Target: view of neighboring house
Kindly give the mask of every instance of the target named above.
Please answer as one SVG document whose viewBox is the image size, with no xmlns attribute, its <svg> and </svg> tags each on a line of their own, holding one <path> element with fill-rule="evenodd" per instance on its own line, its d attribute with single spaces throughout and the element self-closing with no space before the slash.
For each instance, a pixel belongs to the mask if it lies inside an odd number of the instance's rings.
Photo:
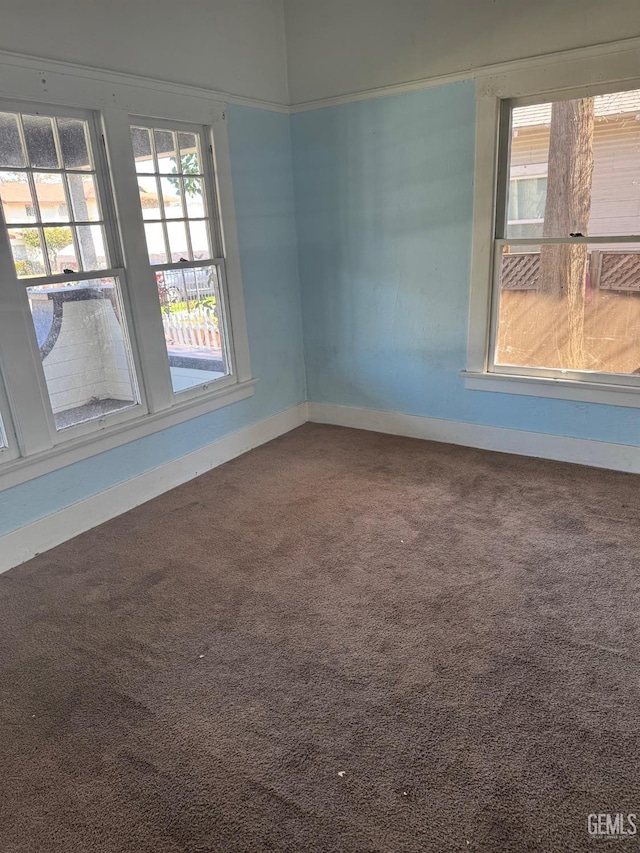
<svg viewBox="0 0 640 853">
<path fill-rule="evenodd" d="M 60 176 L 54 173 L 36 173 L 34 175 L 34 183 L 40 215 L 40 221 L 44 227 L 62 227 L 69 222 L 69 210 L 67 197 Z M 38 221 L 30 188 L 26 180 L 8 181 L 5 176 L 0 189 L 4 214 L 9 224 L 35 225 Z M 82 176 L 82 192 L 86 209 L 81 216 L 91 223 L 100 217 L 94 181 Z M 10 231 L 10 239 L 15 261 L 30 260 L 34 250 L 24 242 L 22 230 L 17 226 Z M 152 215 L 159 207 L 158 192 L 140 181 L 140 192 L 143 215 Z M 67 268 L 77 269 L 75 247 L 71 244 L 60 247 L 55 255 L 55 264 L 57 271 Z M 177 216 L 182 215 L 180 198 L 163 188 L 163 201 L 165 209 Z M 96 229 L 91 235 L 97 259 L 105 259 L 105 252 L 101 230 Z M 163 252 L 160 243 L 156 249 L 158 256 Z"/>
<path fill-rule="evenodd" d="M 601 237 L 640 233 L 640 182 L 637 178 L 640 168 L 640 90 L 595 97 L 594 106 L 593 156 L 594 162 L 588 235 Z M 502 290 L 528 290 L 537 287 L 539 254 L 536 246 L 517 244 L 517 238 L 533 238 L 542 236 L 546 202 L 551 112 L 551 104 L 539 104 L 513 109 L 506 236 L 511 241 L 502 268 Z M 587 287 L 640 293 L 640 253 L 613 243 L 598 243 L 589 245 L 587 276 Z"/>
<path fill-rule="evenodd" d="M 70 221 L 68 201 L 60 174 L 34 171 L 33 176 L 36 198 L 34 199 L 25 173 L 15 173 L 15 179 L 11 180 L 11 174 L 4 173 L 0 190 L 4 215 L 8 223 L 17 225 L 35 225 L 40 221 L 44 227 L 58 227 Z M 74 185 L 69 187 L 73 192 L 72 205 L 76 208 L 82 205 L 81 215 L 85 221 L 97 221 L 100 216 L 94 181 L 90 176 L 78 175 Z M 14 226 L 9 233 L 12 250 L 16 262 L 27 262 L 41 255 L 41 250 L 25 242 L 23 229 Z M 60 250 L 55 257 L 55 265 L 58 271 L 69 265 L 75 268 L 74 259 L 67 258 L 65 263 L 62 256 L 64 247 L 58 247 Z M 35 207 L 36 199 L 40 214 L 39 219 Z"/>
<path fill-rule="evenodd" d="M 36 181 L 35 185 L 42 222 L 51 223 L 68 221 L 68 210 L 67 201 L 62 183 L 54 178 L 58 176 L 43 174 L 42 178 Z M 33 201 L 28 183 L 23 180 L 8 181 L 4 180 L 1 191 L 4 213 L 9 223 L 36 223 L 36 216 Z M 90 182 L 84 185 L 84 196 L 87 208 L 88 219 L 93 220 L 98 218 L 96 197 L 94 185 Z"/>
<path fill-rule="evenodd" d="M 590 222 L 588 233 L 592 235 L 640 234 L 640 182 L 637 177 L 640 171 L 640 90 L 595 97 L 594 109 L 595 119 L 593 139 L 594 163 Z M 549 103 L 513 109 L 510 167 L 510 185 L 508 205 L 508 238 L 541 236 L 546 196 L 551 107 Z"/>
<path fill-rule="evenodd" d="M 499 363 L 535 367 L 574 367 L 577 362 L 590 370 L 614 373 L 637 373 L 640 365 L 640 247 L 632 242 L 607 242 L 608 236 L 640 235 L 640 90 L 595 97 L 593 106 L 594 120 L 592 141 L 593 167 L 589 221 L 585 237 L 606 239 L 587 243 L 582 284 L 575 309 L 575 321 L 581 330 L 582 340 L 571 361 L 567 350 L 561 357 L 557 350 L 558 341 L 567 342 L 558 324 L 563 315 L 557 304 L 540 297 L 541 251 L 534 241 L 544 233 L 552 105 L 544 104 L 514 108 L 512 114 L 506 237 L 499 268 L 500 284 L 496 355 Z M 569 237 L 570 233 L 551 236 Z M 525 238 L 534 242 L 518 243 Z"/>
</svg>

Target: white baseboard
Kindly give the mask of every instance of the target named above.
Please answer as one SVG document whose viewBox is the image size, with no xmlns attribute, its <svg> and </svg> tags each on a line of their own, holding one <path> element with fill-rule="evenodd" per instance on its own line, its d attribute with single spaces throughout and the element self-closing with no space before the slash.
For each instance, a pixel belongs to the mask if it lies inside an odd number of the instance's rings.
<svg viewBox="0 0 640 853">
<path fill-rule="evenodd" d="M 640 473 L 640 447 L 491 426 L 367 409 L 320 403 L 308 403 L 308 416 L 310 421 L 423 439 L 558 461 L 569 462 L 633 473 Z"/>
<path fill-rule="evenodd" d="M 222 438 L 202 448 L 56 512 L 0 537 L 0 572 L 5 571 L 69 539 L 127 511 L 309 421 L 423 439 L 635 473 L 640 473 L 640 447 L 417 416 L 330 404 L 303 403 Z"/>
<path fill-rule="evenodd" d="M 117 485 L 0 537 L 0 572 L 5 571 L 67 540 L 131 509 L 303 424 L 307 419 L 307 404 L 303 403 L 224 437 L 204 447 Z"/>
</svg>

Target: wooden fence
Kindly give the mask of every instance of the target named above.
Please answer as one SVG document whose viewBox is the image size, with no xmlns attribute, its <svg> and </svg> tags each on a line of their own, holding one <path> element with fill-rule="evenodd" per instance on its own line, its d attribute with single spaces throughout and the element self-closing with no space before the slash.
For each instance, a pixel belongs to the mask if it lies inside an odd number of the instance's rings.
<svg viewBox="0 0 640 853">
<path fill-rule="evenodd" d="M 640 252 L 606 251 L 591 251 L 589 255 L 588 268 L 590 287 L 594 289 L 640 293 Z M 537 290 L 541 258 L 539 253 L 507 253 L 502 256 L 502 269 L 501 290 Z"/>
<path fill-rule="evenodd" d="M 205 350 L 221 350 L 221 344 L 218 326 L 213 308 L 208 307 L 199 307 L 190 311 L 164 312 L 162 316 L 165 336 L 169 343 L 190 349 Z"/>
</svg>

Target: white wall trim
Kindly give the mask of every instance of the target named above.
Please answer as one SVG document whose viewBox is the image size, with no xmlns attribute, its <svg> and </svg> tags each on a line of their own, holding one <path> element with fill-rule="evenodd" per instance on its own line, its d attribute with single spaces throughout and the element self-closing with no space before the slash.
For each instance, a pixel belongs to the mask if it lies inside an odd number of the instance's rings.
<svg viewBox="0 0 640 853">
<path fill-rule="evenodd" d="M 66 77 L 66 83 L 75 82 L 82 91 L 82 80 L 90 80 L 115 87 L 120 97 L 126 99 L 126 89 L 145 89 L 161 97 L 166 95 L 224 104 L 229 103 L 287 114 L 313 110 L 347 103 L 445 85 L 468 80 L 480 80 L 484 78 L 529 69 L 544 69 L 545 65 L 571 61 L 583 61 L 627 52 L 632 53 L 640 49 L 640 37 L 616 41 L 471 68 L 445 74 L 426 77 L 395 84 L 347 93 L 338 96 L 291 104 L 252 98 L 210 88 L 177 83 L 95 67 L 49 59 L 8 51 L 0 51 L 0 77 L 28 72 L 40 74 L 30 99 L 41 100 L 48 87 L 47 75 L 54 75 L 61 80 Z M 60 103 L 72 103 L 68 99 Z"/>
<path fill-rule="evenodd" d="M 537 69 L 544 73 L 545 66 L 571 61 L 580 62 L 625 53 L 632 53 L 640 49 L 640 38 L 627 39 L 547 54 L 542 54 L 505 62 L 481 66 L 415 80 L 343 94 L 338 96 L 291 104 L 290 109 L 291 113 L 302 112 L 364 100 L 398 94 L 470 80 L 482 80 L 487 77 L 495 77 L 525 70 L 531 71 Z"/>
<path fill-rule="evenodd" d="M 640 473 L 640 447 L 477 424 L 323 403 L 302 403 L 285 411 L 255 423 L 199 449 L 31 523 L 0 537 L 0 573 L 7 570 L 204 473 L 309 421 L 533 457 L 580 464 L 632 473 Z"/>
<path fill-rule="evenodd" d="M 632 408 L 640 408 L 640 386 L 617 384 L 597 381 L 572 380 L 563 378 L 502 373 L 461 371 L 460 375 L 465 379 L 465 389 L 522 395 L 627 407 Z"/>
<path fill-rule="evenodd" d="M 198 400 L 189 399 L 177 402 L 172 408 L 155 413 L 143 414 L 137 418 L 113 424 L 106 417 L 103 428 L 98 431 L 81 436 L 28 457 L 18 457 L 4 464 L 0 470 L 0 490 L 6 489 L 115 448 L 243 400 L 253 395 L 257 378 L 241 383 L 232 384 L 212 392 Z"/>
<path fill-rule="evenodd" d="M 90 529 L 123 513 L 303 424 L 307 419 L 307 404 L 303 403 L 255 423 L 201 448 L 40 519 L 0 537 L 0 572 L 5 571 Z"/>
<path fill-rule="evenodd" d="M 0 50 L 0 66 L 3 77 L 23 73 L 36 72 L 40 76 L 35 85 L 41 90 L 35 92 L 33 99 L 39 100 L 49 91 L 51 82 L 48 76 L 63 80 L 71 91 L 83 89 L 83 81 L 90 81 L 113 88 L 112 99 L 107 98 L 105 105 L 113 106 L 113 99 L 118 97 L 126 102 L 128 90 L 142 89 L 160 96 L 173 96 L 210 102 L 214 101 L 220 104 L 231 103 L 288 114 L 289 108 L 287 104 L 252 98 L 209 88 L 177 83 L 85 65 L 41 58 L 29 55 Z M 136 112 L 135 107 L 131 107 L 130 112 Z M 72 103 L 64 99 L 61 103 Z"/>
<path fill-rule="evenodd" d="M 320 403 L 308 403 L 308 417 L 311 422 L 330 424 L 360 429 L 533 457 L 573 463 L 633 473 L 640 473 L 640 446 L 633 446 L 477 424 L 391 412 Z"/>
<path fill-rule="evenodd" d="M 292 114 L 326 108 L 365 100 L 373 99 L 425 89 L 438 87 L 454 83 L 468 81 L 474 79 L 476 75 L 473 70 L 463 70 L 401 83 L 361 90 L 336 96 L 291 104 L 290 110 Z"/>
</svg>

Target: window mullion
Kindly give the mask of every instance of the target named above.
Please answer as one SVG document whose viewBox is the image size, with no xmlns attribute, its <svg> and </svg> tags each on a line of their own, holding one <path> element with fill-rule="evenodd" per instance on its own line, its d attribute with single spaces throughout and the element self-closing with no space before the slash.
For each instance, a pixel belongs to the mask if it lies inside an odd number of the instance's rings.
<svg viewBox="0 0 640 853">
<path fill-rule="evenodd" d="M 173 402 L 173 396 L 155 273 L 149 265 L 142 213 L 139 202 L 137 178 L 132 150 L 129 117 L 124 111 L 106 108 L 102 113 L 105 130 L 106 142 L 121 238 L 128 271 L 129 295 L 133 318 L 133 332 L 136 340 L 146 397 L 151 412 L 157 412 L 170 408 Z"/>
<path fill-rule="evenodd" d="M 150 129 L 149 137 L 153 161 L 154 177 L 158 198 L 158 206 L 160 222 L 162 229 L 165 248 L 165 252 L 167 259 L 172 259 L 172 255 L 169 240 L 167 224 L 167 218 L 165 209 L 163 187 L 161 178 L 159 172 L 158 158 L 154 133 Z"/>
<path fill-rule="evenodd" d="M 508 101 L 503 101 L 500 105 L 497 175 L 496 216 L 496 227 L 495 234 L 498 239 L 506 235 L 509 194 L 509 172 L 512 128 L 511 130 L 511 112 Z"/>
<path fill-rule="evenodd" d="M 219 253 L 225 255 L 224 270 L 225 281 L 234 281 L 236 286 L 227 288 L 227 304 L 229 323 L 229 338 L 233 340 L 235 360 L 234 366 L 237 378 L 241 382 L 251 378 L 248 334 L 246 320 L 236 223 L 234 197 L 231 179 L 229 143 L 226 120 L 217 125 L 215 137 L 210 132 L 209 139 L 214 159 L 214 173 L 216 180 L 214 187 L 218 204 L 214 204 L 218 225 Z M 221 216 L 224 211 L 224 229 Z"/>
<path fill-rule="evenodd" d="M 26 288 L 16 281 L 15 269 L 7 231 L 3 226 L 0 232 L 0 358 L 19 448 L 24 457 L 53 447 L 54 430 L 41 360 L 33 325 L 30 321 L 30 309 Z"/>
<path fill-rule="evenodd" d="M 5 391 L 3 376 L 0 376 L 0 465 L 19 456 L 19 452 L 13 420 Z"/>
<path fill-rule="evenodd" d="M 63 185 L 63 189 L 69 213 L 69 219 L 73 221 L 73 225 L 69 226 L 71 232 L 74 251 L 77 261 L 78 270 L 83 270 L 84 265 L 82 255 L 80 251 L 80 247 L 77 229 L 78 223 L 75 219 L 75 213 L 72 204 L 71 191 L 70 191 L 68 175 L 63 173 L 62 179 Z M 99 193 L 96 193 L 97 197 L 99 197 Z M 57 136 L 57 128 L 56 130 L 56 138 Z"/>
</svg>

